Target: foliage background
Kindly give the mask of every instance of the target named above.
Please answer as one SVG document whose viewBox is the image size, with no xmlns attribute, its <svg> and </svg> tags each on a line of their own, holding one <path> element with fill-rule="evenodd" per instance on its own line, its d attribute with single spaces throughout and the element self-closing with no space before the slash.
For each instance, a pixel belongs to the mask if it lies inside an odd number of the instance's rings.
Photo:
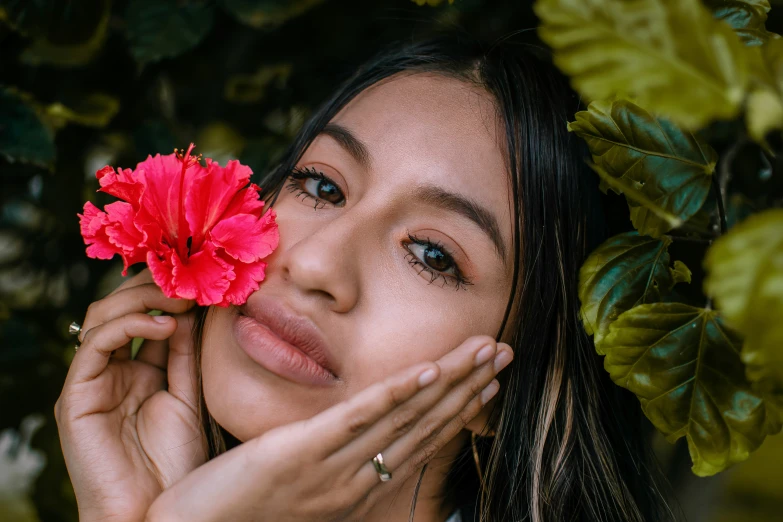
<svg viewBox="0 0 783 522">
<path fill-rule="evenodd" d="M 515 41 L 537 42 L 537 21 L 530 1 L 457 0 L 453 3 L 401 0 L 228 0 L 214 1 L 156 0 L 110 1 L 0 0 L 0 262 L 0 430 L 11 428 L 31 433 L 31 440 L 13 441 L 8 430 L 0 439 L 0 520 L 76 520 L 75 502 L 63 462 L 52 411 L 73 353 L 66 325 L 81 320 L 88 304 L 118 285 L 122 263 L 86 259 L 76 216 L 87 198 L 101 206 L 109 201 L 96 194 L 95 171 L 104 165 L 131 167 L 150 153 L 170 151 L 195 140 L 199 152 L 220 162 L 236 156 L 261 175 L 310 112 L 346 74 L 386 42 L 422 36 L 449 24 L 476 36 L 494 39 L 516 32 Z M 688 520 L 718 522 L 779 520 L 783 504 L 783 437 L 770 437 L 748 461 L 712 478 L 693 477 L 684 439 L 673 445 L 655 439 L 659 457 Z M 628 228 L 628 211 L 622 198 L 609 194 L 606 200 L 616 210 L 619 229 Z M 771 12 L 766 28 L 783 28 L 783 7 Z M 26 136 L 23 149 L 10 147 L 13 136 Z M 737 152 L 746 165 L 759 161 L 756 157 Z M 763 190 L 781 190 L 769 184 Z"/>
</svg>

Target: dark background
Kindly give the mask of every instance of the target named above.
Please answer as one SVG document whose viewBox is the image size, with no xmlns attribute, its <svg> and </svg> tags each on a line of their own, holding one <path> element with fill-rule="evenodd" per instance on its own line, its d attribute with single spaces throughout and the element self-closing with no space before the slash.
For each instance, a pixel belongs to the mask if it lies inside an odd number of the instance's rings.
<svg viewBox="0 0 783 522">
<path fill-rule="evenodd" d="M 24 419 L 44 422 L 32 439 L 32 457 L 24 444 L 12 444 L 10 431 L 0 438 L 0 520 L 76 521 L 75 501 L 61 454 L 53 412 L 74 349 L 66 328 L 71 321 L 81 321 L 88 305 L 121 282 L 121 262 L 87 259 L 76 216 L 88 198 L 100 206 L 110 202 L 96 191 L 95 172 L 105 164 L 130 168 L 150 154 L 167 153 L 194 140 L 199 152 L 220 162 L 237 156 L 260 176 L 286 145 L 302 120 L 345 76 L 383 44 L 398 39 L 409 40 L 449 25 L 488 40 L 512 36 L 516 42 L 536 42 L 536 22 L 530 1 L 498 2 L 471 0 L 420 6 L 410 0 L 358 1 L 247 0 L 206 2 L 166 0 L 129 2 L 104 0 L 66 1 L 0 1 L 0 112 L 0 362 L 0 429 L 19 429 Z M 771 437 L 749 461 L 713 478 L 699 479 L 692 475 L 684 439 L 672 446 L 661 440 L 654 441 L 661 463 L 689 521 L 783 521 L 783 437 Z M 47 132 L 37 134 L 25 159 L 2 150 L 9 133 L 29 131 L 18 111 L 37 110 Z M 90 60 L 80 60 L 82 49 L 104 21 L 107 35 Z M 188 10 L 182 26 L 161 26 L 160 20 L 180 9 Z M 55 102 L 72 109 L 69 123 L 58 120 Z M 24 465 L 44 455 L 46 463 L 39 475 Z M 11 86 L 31 96 L 23 102 L 2 89 Z M 766 26 L 781 26 L 781 7 Z M 69 60 L 84 64 L 64 66 Z"/>
</svg>

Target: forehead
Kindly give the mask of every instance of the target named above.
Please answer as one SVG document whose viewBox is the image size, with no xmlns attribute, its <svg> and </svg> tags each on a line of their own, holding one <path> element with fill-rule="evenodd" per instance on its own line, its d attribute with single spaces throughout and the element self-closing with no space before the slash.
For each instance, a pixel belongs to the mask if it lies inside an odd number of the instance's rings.
<svg viewBox="0 0 783 522">
<path fill-rule="evenodd" d="M 349 129 L 365 144 L 371 157 L 370 174 L 376 180 L 409 186 L 422 183 L 437 184 L 446 189 L 466 195 L 492 210 L 500 223 L 504 235 L 509 241 L 511 236 L 510 203 L 510 182 L 506 166 L 503 128 L 492 96 L 479 87 L 453 78 L 431 73 L 417 73 L 393 76 L 375 84 L 361 92 L 331 120 Z M 312 145 L 318 147 L 318 141 L 331 139 L 321 134 Z M 337 147 L 334 143 L 322 144 L 328 148 Z"/>
</svg>

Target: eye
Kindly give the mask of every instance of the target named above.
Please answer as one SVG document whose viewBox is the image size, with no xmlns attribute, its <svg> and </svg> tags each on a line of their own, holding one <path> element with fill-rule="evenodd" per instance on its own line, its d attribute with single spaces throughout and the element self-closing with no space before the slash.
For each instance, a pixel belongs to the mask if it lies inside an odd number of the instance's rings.
<svg viewBox="0 0 783 522">
<path fill-rule="evenodd" d="M 425 271 L 430 274 L 430 284 L 439 279 L 443 280 L 443 287 L 453 283 L 456 290 L 472 285 L 471 281 L 463 275 L 456 262 L 448 250 L 441 244 L 428 238 L 423 240 L 408 233 L 408 237 L 411 242 L 406 248 L 410 251 L 405 255 L 412 267 L 421 267 L 420 273 Z"/>
<path fill-rule="evenodd" d="M 291 192 L 296 192 L 295 197 L 300 197 L 304 200 L 309 198 L 315 201 L 314 209 L 323 208 L 327 202 L 336 207 L 342 207 L 345 203 L 345 198 L 336 183 L 319 171 L 311 167 L 304 168 L 294 167 L 289 174 L 291 180 L 285 187 Z"/>
</svg>

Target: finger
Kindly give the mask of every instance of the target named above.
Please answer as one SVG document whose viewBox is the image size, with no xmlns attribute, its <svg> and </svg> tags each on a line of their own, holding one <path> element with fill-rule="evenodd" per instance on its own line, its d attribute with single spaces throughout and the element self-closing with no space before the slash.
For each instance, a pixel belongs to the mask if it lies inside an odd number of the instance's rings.
<svg viewBox="0 0 783 522">
<path fill-rule="evenodd" d="M 135 360 L 146 363 L 164 370 L 166 369 L 168 360 L 168 349 L 169 339 L 159 340 L 145 339 L 136 355 Z"/>
<path fill-rule="evenodd" d="M 152 316 L 142 313 L 131 313 L 110 321 L 94 328 L 76 353 L 66 378 L 66 385 L 88 381 L 98 376 L 106 367 L 112 352 L 128 343 L 135 337 L 161 340 L 170 336 L 174 331 L 176 322 L 167 316 Z"/>
<path fill-rule="evenodd" d="M 428 382 L 423 386 L 418 380 L 425 368 L 438 369 L 435 377 L 439 383 L 434 391 L 430 390 L 421 392 L 428 396 L 434 394 L 436 398 L 445 393 L 445 387 L 450 386 L 470 373 L 477 353 L 487 345 L 491 347 L 489 357 L 494 354 L 495 342 L 490 336 L 478 336 L 468 340 L 445 356 L 437 363 L 427 363 L 415 366 L 413 370 L 404 370 L 380 383 L 370 386 L 352 398 L 329 409 L 310 420 L 313 425 L 301 432 L 326 434 L 327 440 L 321 443 L 321 448 L 327 456 L 338 453 L 333 460 L 343 466 L 355 455 L 350 452 L 354 447 L 343 450 L 347 445 L 392 411 L 398 408 L 398 424 L 404 424 L 414 409 L 408 406 L 400 407 L 432 382 Z M 436 377 L 440 373 L 444 373 L 442 377 Z"/>
<path fill-rule="evenodd" d="M 325 459 L 357 437 L 391 410 L 407 401 L 421 389 L 431 384 L 439 374 L 439 367 L 434 363 L 429 362 L 416 365 L 392 376 L 379 383 L 373 384 L 355 396 L 328 409 L 309 419 L 290 425 L 290 432 L 298 437 L 318 437 L 317 452 L 314 458 Z"/>
<path fill-rule="evenodd" d="M 510 362 L 502 357 L 511 357 L 511 350 L 501 344 L 497 357 L 494 351 L 494 344 L 489 344 L 492 349 L 466 350 L 460 361 L 443 362 L 444 366 L 456 363 L 452 368 L 443 371 L 443 377 L 434 385 L 388 415 L 374 426 L 360 439 L 342 450 L 342 466 L 353 467 L 358 474 L 373 457 L 382 450 L 388 466 L 396 466 L 410 454 L 400 450 L 387 452 L 386 448 L 399 448 L 398 440 L 404 441 L 402 447 L 411 451 L 421 445 L 427 445 L 454 416 L 459 416 L 468 403 L 488 386 L 500 369 Z M 496 367 L 496 361 L 503 364 Z M 472 418 L 464 421 L 469 422 Z"/>
<path fill-rule="evenodd" d="M 399 441 L 389 448 L 388 452 L 394 460 L 399 458 L 401 463 L 395 468 L 402 479 L 415 474 L 425 465 L 431 461 L 439 451 L 458 434 L 498 393 L 500 386 L 498 379 L 493 379 L 483 391 L 472 398 L 464 408 L 456 415 L 435 435 L 417 446 L 415 441 L 404 440 Z M 365 469 L 365 473 L 371 470 Z M 404 455 L 408 455 L 407 460 Z"/>
<path fill-rule="evenodd" d="M 467 384 L 449 395 L 428 415 L 424 417 L 420 423 L 382 452 L 387 466 L 392 473 L 396 473 L 399 480 L 404 480 L 415 473 L 428 462 L 471 421 L 472 421 L 498 392 L 500 387 L 498 379 L 481 379 L 481 384 L 487 384 L 482 388 L 475 383 Z M 379 479 L 371 461 L 364 464 L 357 474 L 357 482 L 366 488 L 378 483 Z M 486 365 L 491 367 L 493 362 Z"/>
<path fill-rule="evenodd" d="M 168 342 L 168 356 L 167 367 L 169 389 L 169 393 L 190 406 L 194 412 L 198 413 L 198 377 L 195 359 L 193 329 L 195 321 L 195 312 L 175 315 L 178 325 L 176 330 Z"/>
<path fill-rule="evenodd" d="M 164 295 L 160 288 L 153 283 L 144 283 L 136 286 L 129 287 L 91 304 L 88 309 L 82 329 L 81 342 L 85 342 L 93 328 L 101 324 L 130 313 L 139 312 L 146 312 L 156 309 L 171 313 L 182 313 L 195 306 L 195 301 L 168 297 Z"/>
</svg>

